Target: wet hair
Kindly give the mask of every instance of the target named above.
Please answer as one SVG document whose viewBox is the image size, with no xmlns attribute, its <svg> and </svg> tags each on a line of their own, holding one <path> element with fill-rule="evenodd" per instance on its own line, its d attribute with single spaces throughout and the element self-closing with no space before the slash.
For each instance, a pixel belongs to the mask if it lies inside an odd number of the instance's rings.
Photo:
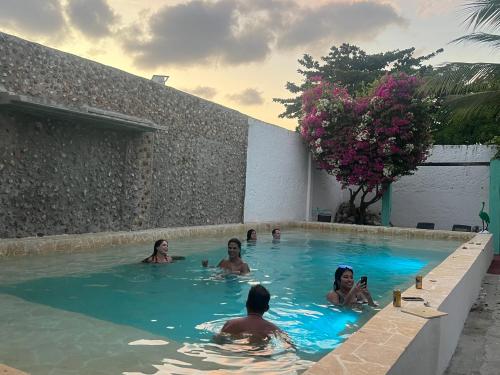
<svg viewBox="0 0 500 375">
<path fill-rule="evenodd" d="M 341 282 L 341 278 L 343 274 L 347 271 L 351 272 L 354 276 L 354 272 L 352 268 L 350 267 L 343 266 L 339 266 L 336 270 L 335 272 L 333 288 L 334 290 L 335 291 L 340 289 Z"/>
<path fill-rule="evenodd" d="M 279 228 L 275 228 L 272 230 L 272 235 L 273 235 L 277 232 L 275 231 L 281 230 Z"/>
<path fill-rule="evenodd" d="M 253 229 L 251 229 L 247 231 L 247 241 L 251 240 L 252 231 L 253 232 L 257 232 Z"/>
<path fill-rule="evenodd" d="M 228 247 L 230 243 L 236 243 L 238 247 L 239 251 L 238 257 L 239 256 L 241 259 L 241 241 L 237 238 L 231 238 L 228 242 Z"/>
<path fill-rule="evenodd" d="M 249 291 L 248 296 L 246 303 L 246 307 L 249 312 L 254 312 L 260 314 L 264 314 L 269 308 L 270 294 L 268 290 L 262 285 L 258 284 L 251 287 Z"/>
<path fill-rule="evenodd" d="M 163 242 L 167 242 L 168 244 L 168 241 L 164 239 L 158 239 L 154 244 L 153 253 L 142 261 L 144 263 L 148 263 L 150 258 L 157 256 L 159 247 Z"/>
</svg>

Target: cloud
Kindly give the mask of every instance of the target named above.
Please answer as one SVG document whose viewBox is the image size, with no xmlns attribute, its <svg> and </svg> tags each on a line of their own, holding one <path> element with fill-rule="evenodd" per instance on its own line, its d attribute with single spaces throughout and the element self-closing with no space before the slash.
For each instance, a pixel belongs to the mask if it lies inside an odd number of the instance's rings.
<svg viewBox="0 0 500 375">
<path fill-rule="evenodd" d="M 123 45 L 126 51 L 134 55 L 136 64 L 141 67 L 151 68 L 163 65 L 172 65 L 201 64 L 211 61 L 219 61 L 226 64 L 236 64 L 262 60 L 271 52 L 269 46 L 274 37 L 268 29 L 258 22 L 254 22 L 243 24 L 243 18 L 238 15 L 238 2 L 234 0 L 223 0 L 216 2 L 208 2 L 195 0 L 186 3 L 164 7 L 150 17 L 148 25 L 149 30 L 143 30 L 141 36 L 140 25 L 134 25 L 124 32 L 129 36 L 123 37 Z"/>
<path fill-rule="evenodd" d="M 195 95 L 208 99 L 212 99 L 217 93 L 216 89 L 212 87 L 204 86 L 197 86 L 196 88 L 192 89 L 186 89 L 186 91 Z"/>
<path fill-rule="evenodd" d="M 390 5 L 377 3 L 370 1 L 361 1 L 352 3 L 347 2 L 326 4 L 316 8 L 309 8 L 296 17 L 286 32 L 279 36 L 278 46 L 282 48 L 293 48 L 310 44 L 326 42 L 348 42 L 371 39 L 390 25 L 405 25 L 407 21 L 397 14 L 396 10 Z"/>
<path fill-rule="evenodd" d="M 33 35 L 40 35 L 53 36 L 63 30 L 65 25 L 61 3 L 57 0 L 2 0 L 0 8 L 0 21 L 4 27 L 11 28 L 18 31 Z"/>
<path fill-rule="evenodd" d="M 428 17 L 442 16 L 444 14 L 452 12 L 456 12 L 459 8 L 460 4 L 457 4 L 457 0 L 438 0 L 440 1 L 432 0 L 422 0 L 418 3 L 417 14 L 420 16 L 425 18 Z"/>
<path fill-rule="evenodd" d="M 168 65 L 200 65 L 208 63 L 235 65 L 262 61 L 269 56 L 275 47 L 290 49 L 318 43 L 330 44 L 332 40 L 340 42 L 373 38 L 391 24 L 402 25 L 406 22 L 391 5 L 378 3 L 374 0 L 368 0 L 353 2 L 349 0 L 338 0 L 311 7 L 301 6 L 297 0 L 224 0 L 214 1 L 192 0 L 187 2 L 162 8 L 151 16 L 144 22 L 131 25 L 120 33 L 124 50 L 132 55 L 136 65 L 142 68 L 152 68 Z"/>
<path fill-rule="evenodd" d="M 72 25 L 89 38 L 99 38 L 108 36 L 111 32 L 110 28 L 117 20 L 117 16 L 107 3 L 106 0 L 70 0 L 67 5 L 66 10 L 67 13 Z"/>
<path fill-rule="evenodd" d="M 257 90 L 253 88 L 247 88 L 242 92 L 238 94 L 228 95 L 227 97 L 231 100 L 236 102 L 242 105 L 259 105 L 264 103 L 264 100 L 262 96 L 262 93 Z"/>
</svg>

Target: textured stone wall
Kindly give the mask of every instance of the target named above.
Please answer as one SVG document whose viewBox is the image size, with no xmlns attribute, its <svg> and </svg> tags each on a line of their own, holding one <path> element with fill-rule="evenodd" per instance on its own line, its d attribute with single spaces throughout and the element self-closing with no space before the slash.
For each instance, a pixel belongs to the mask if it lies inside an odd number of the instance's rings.
<svg viewBox="0 0 500 375">
<path fill-rule="evenodd" d="M 127 175 L 135 170 L 137 155 L 126 157 L 129 147 L 138 135 L 130 132 L 124 133 L 75 124 L 70 122 L 62 123 L 57 120 L 36 120 L 28 116 L 0 114 L 0 173 L 1 177 L 0 198 L 0 233 L 2 237 L 23 237 L 36 234 L 77 233 L 127 229 L 131 228 L 134 199 L 130 196 L 134 191 L 127 191 L 126 183 Z"/>
<path fill-rule="evenodd" d="M 51 101 L 67 107 L 79 108 L 89 106 L 153 121 L 163 129 L 153 133 L 144 133 L 117 128 L 105 129 L 94 124 L 57 119 L 50 116 L 20 114 L 0 107 L 0 203 L 0 237 L 20 237 L 39 234 L 77 233 L 110 230 L 124 230 L 160 227 L 242 222 L 243 216 L 248 122 L 247 117 L 235 111 L 128 73 L 5 34 L 0 33 L 0 85 L 11 92 Z"/>
</svg>

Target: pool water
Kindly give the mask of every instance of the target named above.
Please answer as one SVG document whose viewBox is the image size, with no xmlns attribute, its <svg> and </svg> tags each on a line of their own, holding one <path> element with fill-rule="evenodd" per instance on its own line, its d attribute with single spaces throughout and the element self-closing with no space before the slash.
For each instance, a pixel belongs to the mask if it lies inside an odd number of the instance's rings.
<svg viewBox="0 0 500 375">
<path fill-rule="evenodd" d="M 424 274 L 434 267 L 460 244 L 453 241 L 435 241 L 355 236 L 314 232 L 283 232 L 281 242 L 275 243 L 259 232 L 256 244 L 243 243 L 242 256 L 253 272 L 247 276 L 224 276 L 215 268 L 201 268 L 201 260 L 208 259 L 213 266 L 226 255 L 227 238 L 170 240 L 170 254 L 186 256 L 185 260 L 170 264 L 141 264 L 140 260 L 152 251 L 146 247 L 114 247 L 103 251 L 16 258 L 8 258 L 0 263 L 0 331 L 3 337 L 0 344 L 0 362 L 35 374 L 162 373 L 194 374 L 220 370 L 229 373 L 300 373 L 342 342 L 378 311 L 369 307 L 356 311 L 338 309 L 328 305 L 324 296 L 332 286 L 333 274 L 338 264 L 349 264 L 355 269 L 355 280 L 362 275 L 368 276 L 368 286 L 374 299 L 382 306 L 390 302 L 393 288 L 406 288 L 413 282 L 415 274 Z M 249 288 L 258 283 L 265 285 L 272 295 L 270 311 L 264 315 L 288 333 L 296 348 L 290 348 L 276 340 L 267 348 L 255 348 L 236 343 L 229 345 L 217 345 L 212 339 L 228 318 L 245 315 L 245 303 Z"/>
</svg>

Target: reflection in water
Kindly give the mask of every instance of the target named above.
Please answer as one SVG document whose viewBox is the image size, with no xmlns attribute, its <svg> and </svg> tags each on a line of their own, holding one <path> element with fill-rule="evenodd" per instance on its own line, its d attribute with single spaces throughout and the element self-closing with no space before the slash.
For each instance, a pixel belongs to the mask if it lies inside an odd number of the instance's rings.
<svg viewBox="0 0 500 375">
<path fill-rule="evenodd" d="M 213 343 L 185 343 L 177 352 L 191 358 L 186 361 L 174 360 L 166 358 L 161 365 L 153 365 L 158 370 L 155 375 L 168 374 L 270 374 L 294 374 L 301 373 L 311 366 L 314 362 L 300 359 L 292 345 L 284 338 L 277 336 L 272 336 L 268 342 L 252 343 L 248 337 L 230 341 L 227 337 L 222 338 L 223 344 Z M 201 361 L 202 365 L 196 369 L 192 369 L 193 357 Z M 143 374 L 136 372 L 123 372 L 128 375 Z"/>
</svg>

